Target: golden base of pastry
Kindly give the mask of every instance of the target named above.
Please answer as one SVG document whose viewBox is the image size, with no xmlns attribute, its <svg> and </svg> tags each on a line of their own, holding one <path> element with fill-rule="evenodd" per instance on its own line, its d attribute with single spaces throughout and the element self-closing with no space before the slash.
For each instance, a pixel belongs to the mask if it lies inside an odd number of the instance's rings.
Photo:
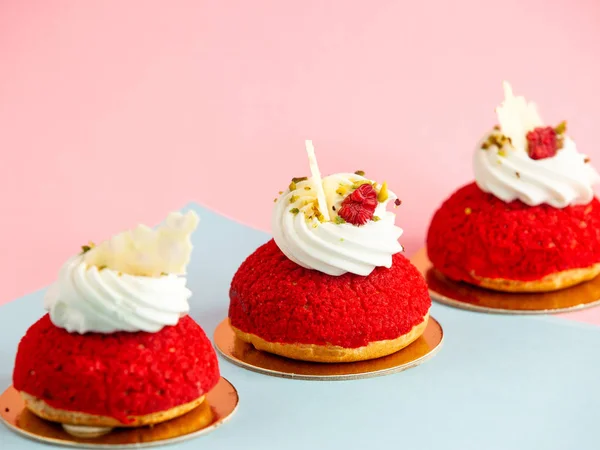
<svg viewBox="0 0 600 450">
<path fill-rule="evenodd" d="M 415 326 L 407 333 L 393 340 L 374 341 L 365 346 L 357 348 L 347 348 L 339 346 L 307 344 L 276 343 L 267 341 L 254 334 L 244 332 L 232 326 L 237 338 L 252 345 L 258 350 L 297 360 L 314 362 L 331 363 L 354 362 L 375 359 L 392 354 L 408 346 L 423 334 L 429 319 L 429 314 L 426 314 L 421 323 Z"/>
<path fill-rule="evenodd" d="M 600 263 L 586 268 L 572 269 L 548 275 L 539 280 L 529 281 L 524 281 L 501 279 L 495 279 L 480 277 L 473 274 L 472 277 L 479 281 L 479 286 L 485 288 L 498 291 L 518 293 L 533 292 L 550 292 L 570 287 L 592 279 L 600 274 Z"/>
<path fill-rule="evenodd" d="M 156 424 L 170 420 L 185 414 L 198 406 L 204 401 L 205 397 L 203 396 L 191 402 L 167 410 L 141 416 L 130 416 L 132 422 L 125 424 L 111 417 L 71 411 L 63 410 L 52 407 L 42 400 L 23 392 L 20 392 L 27 408 L 37 416 L 50 421 L 60 423 L 66 425 L 71 425 L 93 427 L 138 427 Z"/>
</svg>

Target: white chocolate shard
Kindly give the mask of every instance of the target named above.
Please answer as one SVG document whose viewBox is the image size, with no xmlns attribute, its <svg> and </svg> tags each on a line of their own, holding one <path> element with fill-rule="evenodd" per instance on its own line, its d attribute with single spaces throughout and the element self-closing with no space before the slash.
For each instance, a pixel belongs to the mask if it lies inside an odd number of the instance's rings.
<svg viewBox="0 0 600 450">
<path fill-rule="evenodd" d="M 84 254 L 84 260 L 88 266 L 104 267 L 116 271 L 132 275 L 154 277 L 164 274 L 185 274 L 193 246 L 190 239 L 191 235 L 199 223 L 199 217 L 192 210 L 184 215 L 177 212 L 169 214 L 164 223 L 155 229 L 142 225 L 132 230 L 125 231 L 94 247 Z"/>
<path fill-rule="evenodd" d="M 539 115 L 535 104 L 531 102 L 527 102 L 523 96 L 514 96 L 512 89 L 509 83 L 505 81 L 503 83 L 505 98 L 501 105 L 496 108 L 496 112 L 501 130 L 504 135 L 510 138 L 513 146 L 518 151 L 527 151 L 527 141 L 526 136 L 528 132 L 538 127 L 543 126 L 543 122 Z"/>
</svg>

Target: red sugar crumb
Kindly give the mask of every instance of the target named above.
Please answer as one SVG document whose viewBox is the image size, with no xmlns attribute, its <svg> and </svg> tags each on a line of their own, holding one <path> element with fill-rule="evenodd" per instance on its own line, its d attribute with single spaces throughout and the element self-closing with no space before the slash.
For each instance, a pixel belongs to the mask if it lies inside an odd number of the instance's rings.
<svg viewBox="0 0 600 450">
<path fill-rule="evenodd" d="M 424 279 L 415 267 L 401 254 L 394 255 L 392 268 L 376 268 L 368 278 L 347 273 L 338 277 L 330 276 L 314 270 L 304 269 L 288 259 L 271 239 L 248 257 L 234 276 L 231 287 L 229 315 L 232 325 L 246 332 L 255 334 L 270 342 L 315 344 L 320 345 L 330 344 L 350 348 L 358 348 L 374 341 L 398 338 L 420 323 L 432 304 Z"/>
<path fill-rule="evenodd" d="M 587 267 L 600 262 L 600 203 L 595 198 L 587 205 L 570 206 L 562 209 L 554 208 L 546 204 L 530 207 L 519 201 L 506 203 L 491 194 L 485 193 L 473 182 L 461 188 L 445 201 L 433 217 L 427 236 L 427 249 L 430 260 L 437 269 L 451 279 L 477 284 L 476 280 L 471 277 L 472 273 L 480 277 L 527 281 L 537 280 L 547 275 L 570 269 Z M 467 207 L 471 214 L 464 214 Z"/>
<path fill-rule="evenodd" d="M 16 389 L 42 399 L 52 407 L 66 410 L 113 417 L 127 424 L 127 416 L 148 414 L 169 409 L 194 400 L 208 392 L 216 385 L 220 376 L 216 355 L 209 340 L 201 328 L 189 317 L 182 318 L 176 326 L 166 327 L 156 333 L 121 333 L 107 334 L 91 333 L 83 335 L 69 333 L 51 323 L 49 316 L 45 315 L 29 329 L 19 344 L 13 376 L 13 382 Z"/>
</svg>

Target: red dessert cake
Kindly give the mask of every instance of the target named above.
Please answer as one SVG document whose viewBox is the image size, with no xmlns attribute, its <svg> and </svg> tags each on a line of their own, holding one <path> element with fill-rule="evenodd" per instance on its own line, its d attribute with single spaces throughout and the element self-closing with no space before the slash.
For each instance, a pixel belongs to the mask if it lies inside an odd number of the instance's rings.
<svg viewBox="0 0 600 450">
<path fill-rule="evenodd" d="M 505 83 L 505 102 L 496 110 L 500 124 L 484 137 L 476 149 L 474 159 L 475 182 L 462 187 L 443 203 L 432 219 L 427 238 L 427 249 L 429 258 L 436 269 L 448 278 L 495 290 L 511 292 L 545 292 L 565 288 L 596 277 L 600 272 L 600 204 L 594 196 L 593 185 L 600 179 L 587 157 L 578 152 L 574 142 L 566 135 L 566 122 L 554 127 L 545 126 L 537 114 L 535 105 L 526 102 L 523 97 L 515 97 L 509 85 Z"/>
<path fill-rule="evenodd" d="M 334 174 L 321 179 L 310 141 L 308 146 L 312 177 L 294 178 L 289 187 L 276 201 L 272 224 L 274 239 L 262 246 L 246 259 L 235 275 L 231 284 L 229 318 L 237 337 L 254 345 L 257 349 L 300 360 L 323 362 L 347 362 L 371 359 L 391 354 L 409 345 L 423 333 L 428 321 L 431 303 L 425 281 L 416 268 L 401 254 L 402 248 L 397 241 L 403 231 L 395 225 L 395 214 L 386 210 L 389 203 L 400 204 L 393 192 L 389 191 L 386 183 L 380 184 L 366 178 L 362 172 Z"/>
<path fill-rule="evenodd" d="M 35 414 L 47 420 L 62 423 L 66 430 L 75 434 L 102 434 L 114 427 L 131 427 L 155 424 L 180 416 L 201 404 L 206 395 L 217 383 L 220 377 L 216 354 L 203 330 L 188 316 L 190 292 L 183 277 L 192 247 L 189 238 L 199 219 L 191 211 L 188 215 L 171 214 L 164 225 L 155 231 L 143 226 L 121 234 L 97 246 L 85 246 L 82 253 L 71 259 L 62 267 L 58 281 L 47 291 L 44 304 L 49 312 L 30 328 L 19 344 L 13 376 L 14 387 L 20 392 L 28 408 Z"/>
</svg>

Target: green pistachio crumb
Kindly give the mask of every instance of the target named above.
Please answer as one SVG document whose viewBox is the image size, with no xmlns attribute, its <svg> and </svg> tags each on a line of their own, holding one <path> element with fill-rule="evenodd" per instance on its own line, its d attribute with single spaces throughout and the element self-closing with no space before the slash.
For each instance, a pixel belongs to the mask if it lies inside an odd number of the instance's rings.
<svg viewBox="0 0 600 450">
<path fill-rule="evenodd" d="M 368 180 L 358 180 L 360 181 L 355 181 L 352 186 L 353 189 L 357 189 L 361 186 L 365 184 L 372 184 L 372 182 Z"/>
<path fill-rule="evenodd" d="M 343 242 L 344 240 L 344 238 L 340 238 L 340 242 Z"/>
<path fill-rule="evenodd" d="M 100 271 L 107 268 L 107 266 L 105 265 L 100 265 L 102 266 L 98 266 L 98 271 Z"/>
<path fill-rule="evenodd" d="M 375 222 L 377 222 L 381 220 L 379 216 L 373 216 L 372 219 Z"/>
<path fill-rule="evenodd" d="M 305 185 L 304 190 L 311 190 L 311 187 L 310 186 L 306 186 Z"/>
<path fill-rule="evenodd" d="M 345 196 L 348 191 L 348 187 L 340 184 L 339 188 L 336 191 L 337 194 L 341 196 Z"/>
<path fill-rule="evenodd" d="M 289 186 L 289 190 L 292 191 L 296 190 L 297 187 L 295 182 L 292 181 Z"/>
<path fill-rule="evenodd" d="M 295 215 L 299 213 L 299 209 L 297 208 L 293 208 L 290 210 L 290 214 L 291 213 Z"/>
<path fill-rule="evenodd" d="M 292 180 L 293 183 L 298 183 L 304 181 L 305 181 L 309 178 L 305 177 L 294 177 Z"/>
<path fill-rule="evenodd" d="M 500 148 L 497 153 L 498 153 L 498 155 L 502 157 L 506 157 L 506 151 L 502 148 Z"/>
<path fill-rule="evenodd" d="M 358 171 L 353 172 L 357 175 L 361 176 L 365 176 L 365 172 L 361 170 L 356 170 Z"/>
<path fill-rule="evenodd" d="M 85 245 L 81 246 L 82 252 L 81 250 L 81 254 L 84 254 L 91 250 L 91 249 L 95 247 L 95 245 L 93 242 L 89 242 L 88 245 Z"/>
<path fill-rule="evenodd" d="M 387 182 L 383 182 L 383 183 L 380 189 L 377 197 L 379 202 L 381 203 L 386 201 L 388 199 L 389 195 L 387 186 Z"/>
<path fill-rule="evenodd" d="M 555 128 L 555 133 L 561 135 L 565 133 L 567 128 L 567 122 L 565 121 L 560 122 Z"/>
<path fill-rule="evenodd" d="M 335 223 L 338 224 L 343 224 L 347 222 L 340 216 L 336 216 L 334 220 Z"/>
<path fill-rule="evenodd" d="M 292 195 L 290 198 L 290 203 L 295 203 L 297 201 L 299 197 L 296 195 Z"/>
</svg>

